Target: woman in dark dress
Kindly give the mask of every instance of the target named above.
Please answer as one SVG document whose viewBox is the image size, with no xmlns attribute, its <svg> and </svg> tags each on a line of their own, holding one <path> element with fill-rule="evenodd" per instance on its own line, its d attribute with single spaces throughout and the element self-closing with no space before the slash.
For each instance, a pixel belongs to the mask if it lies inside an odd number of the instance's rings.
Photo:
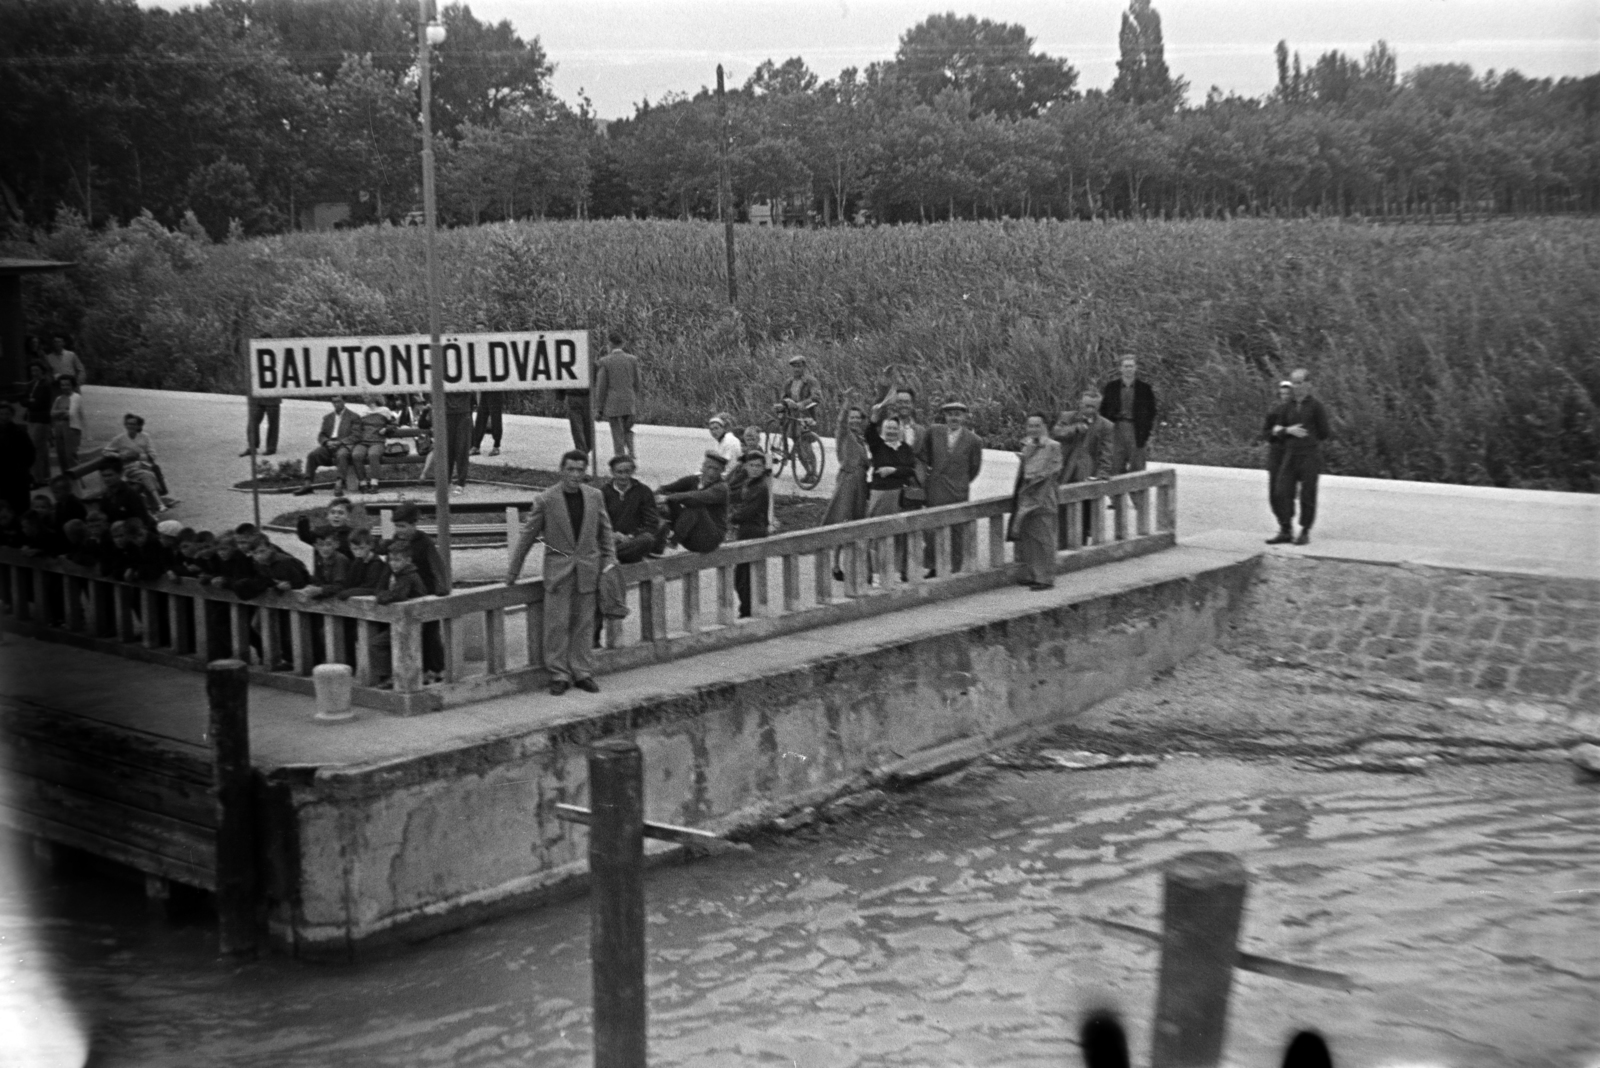
<svg viewBox="0 0 1600 1068">
<path fill-rule="evenodd" d="M 902 440 L 900 419 L 889 414 L 877 423 L 869 423 L 863 431 L 870 462 L 868 488 L 869 492 L 867 516 L 874 517 L 896 514 L 901 510 L 901 493 L 915 482 L 916 458 L 914 450 Z M 874 553 L 869 555 L 869 564 L 874 574 L 882 574 L 886 563 Z M 905 568 L 904 549 L 901 545 L 898 563 L 903 575 Z"/>
</svg>

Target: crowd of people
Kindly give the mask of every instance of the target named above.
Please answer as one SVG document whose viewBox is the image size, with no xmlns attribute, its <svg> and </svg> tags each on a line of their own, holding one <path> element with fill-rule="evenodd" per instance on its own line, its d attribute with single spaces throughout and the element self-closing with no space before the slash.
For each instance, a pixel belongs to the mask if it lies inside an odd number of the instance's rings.
<svg viewBox="0 0 1600 1068">
<path fill-rule="evenodd" d="M 298 537 L 316 550 L 311 569 L 249 524 L 219 534 L 156 518 L 171 504 L 144 421 L 133 413 L 92 463 L 102 479 L 99 493 L 79 495 L 84 465 L 75 462 L 82 417 L 72 370 L 50 379 L 56 363 L 83 370 L 58 338 L 54 363 L 37 362 L 24 404 L 25 428 L 11 405 L 0 405 L 0 441 L 8 458 L 0 500 L 0 545 L 68 561 L 118 579 L 188 578 L 251 599 L 273 590 L 315 599 L 369 596 L 388 602 L 442 593 L 442 566 L 432 540 L 416 528 L 417 505 L 404 503 L 394 512 L 395 537 L 383 543 L 366 527 L 360 504 L 341 494 L 328 505 L 325 521 L 299 520 Z M 595 408 L 584 391 L 582 426 L 592 433 L 591 413 L 609 422 L 615 452 L 597 486 L 589 484 L 589 452 L 578 447 L 562 456 L 560 482 L 538 496 L 511 553 L 507 580 L 514 583 L 534 543 L 545 543 L 544 655 L 555 692 L 594 688 L 590 634 L 599 633 L 597 591 L 609 569 L 678 551 L 709 554 L 728 542 L 766 538 L 775 531 L 773 480 L 760 426 L 740 426 L 728 412 L 715 412 L 706 422 L 711 441 L 696 472 L 651 489 L 638 480 L 633 427 L 640 387 L 639 362 L 612 333 L 609 351 L 597 362 Z M 1074 409 L 1028 415 L 1008 527 L 1026 587 L 1051 588 L 1059 550 L 1091 538 L 1098 501 L 1059 507 L 1056 487 L 1143 470 L 1158 411 L 1155 392 L 1128 354 L 1110 382 L 1083 390 Z M 915 387 L 895 382 L 871 405 L 844 396 L 834 430 L 839 473 L 821 523 L 829 525 L 966 501 L 983 466 L 984 442 L 968 426 L 968 404 L 955 398 L 939 405 L 939 423 L 919 422 Z M 1283 383 L 1261 431 L 1269 447 L 1269 502 L 1281 529 L 1270 542 L 1307 544 L 1315 516 L 1322 443 L 1331 436 L 1327 412 L 1311 393 L 1310 375 L 1298 369 Z M 318 468 L 334 467 L 353 494 L 376 489 L 383 454 L 395 437 L 421 437 L 425 455 L 432 422 L 425 401 L 368 394 L 361 411 L 334 397 L 306 462 L 302 494 L 311 492 Z M 795 356 L 775 411 L 814 425 L 822 393 L 803 356 Z M 499 443 L 499 406 L 482 405 L 471 442 L 462 426 L 459 481 L 486 433 Z M 901 545 L 894 560 L 879 548 L 866 560 L 866 582 L 875 584 L 892 568 L 904 579 L 915 565 L 910 545 Z M 256 452 L 261 421 L 267 423 L 266 455 L 277 449 L 277 404 L 252 401 L 247 431 Z M 35 414 L 50 412 L 61 471 L 39 464 Z M 442 679 L 444 656 L 437 623 L 423 631 L 424 681 Z M 734 582 L 740 617 L 752 615 L 751 564 L 739 564 Z M 925 535 L 920 564 L 928 578 L 937 576 L 935 538 Z M 962 571 L 965 545 L 954 540 L 949 564 Z M 845 579 L 841 559 L 834 557 L 833 578 Z M 1292 534 L 1298 499 L 1300 534 Z M 1065 524 L 1081 524 L 1081 538 Z"/>
<path fill-rule="evenodd" d="M 47 492 L 35 492 L 28 508 L 19 514 L 0 500 L 0 545 L 29 555 L 74 564 L 104 578 L 128 582 L 186 579 L 252 602 L 270 593 L 291 594 L 307 601 L 371 597 L 380 605 L 443 593 L 443 565 L 433 538 L 418 528 L 420 508 L 404 502 L 393 513 L 394 536 L 383 540 L 371 528 L 360 505 L 342 496 L 330 502 L 322 519 L 299 518 L 296 536 L 314 550 L 310 567 L 249 522 L 221 531 L 191 528 L 176 520 L 153 521 L 121 480 L 113 477 L 103 495 L 86 499 L 74 495 L 71 480 L 57 475 Z M 424 682 L 442 681 L 446 667 L 439 624 L 427 624 L 422 633 Z M 280 616 L 279 657 L 273 669 L 287 668 L 291 643 L 288 618 Z M 388 636 L 381 631 L 374 646 L 380 681 L 388 675 Z M 264 649 L 258 621 L 251 612 L 251 644 L 259 656 Z M 327 655 L 320 630 L 312 631 L 318 662 Z M 167 626 L 165 620 L 136 620 L 136 626 Z M 225 620 L 211 633 L 226 634 Z M 214 652 L 227 656 L 225 642 Z M 59 617 L 65 606 L 50 606 Z"/>
</svg>

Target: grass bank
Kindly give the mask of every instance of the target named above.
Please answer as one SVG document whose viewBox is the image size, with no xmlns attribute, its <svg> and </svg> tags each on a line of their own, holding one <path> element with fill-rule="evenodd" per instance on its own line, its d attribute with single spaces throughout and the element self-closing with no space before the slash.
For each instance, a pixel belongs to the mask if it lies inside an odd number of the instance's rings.
<svg viewBox="0 0 1600 1068">
<path fill-rule="evenodd" d="M 1155 458 L 1232 466 L 1260 463 L 1256 438 L 1272 384 L 1297 365 L 1310 368 L 1337 425 L 1328 467 L 1340 474 L 1595 492 L 1600 486 L 1600 219 L 1537 219 L 1466 225 L 1378 227 L 1339 221 L 1007 222 L 813 231 L 739 229 L 739 310 L 727 306 L 721 229 L 713 224 L 629 221 L 496 225 L 441 233 L 446 329 L 622 328 L 648 366 L 644 421 L 697 426 L 718 408 L 757 420 L 782 379 L 785 356 L 805 352 L 831 400 L 875 392 L 889 376 L 912 380 L 929 403 L 953 395 L 971 403 L 977 429 L 998 446 L 1016 442 L 1025 410 L 1066 406 L 1084 384 L 1110 377 L 1117 353 L 1139 353 L 1164 405 Z M 37 309 L 83 336 L 80 349 L 107 381 L 178 388 L 243 389 L 235 349 L 240 336 L 425 330 L 422 234 L 393 227 L 203 246 L 145 220 L 106 234 L 63 225 L 32 251 L 80 261 L 79 272 L 31 281 Z M 558 414 L 546 398 L 530 398 L 524 410 Z"/>
</svg>

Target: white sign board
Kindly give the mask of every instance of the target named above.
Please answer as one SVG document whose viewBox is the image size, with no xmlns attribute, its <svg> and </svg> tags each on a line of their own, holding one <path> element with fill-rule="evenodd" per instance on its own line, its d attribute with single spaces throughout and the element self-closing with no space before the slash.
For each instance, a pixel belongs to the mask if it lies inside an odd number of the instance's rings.
<svg viewBox="0 0 1600 1068">
<path fill-rule="evenodd" d="M 342 394 L 381 393 L 423 393 L 432 389 L 430 339 L 425 335 L 394 336 L 256 339 L 249 342 L 250 391 L 254 397 L 322 397 Z M 440 337 L 446 392 L 588 389 L 590 382 L 588 331 L 571 331 L 453 334 Z"/>
</svg>

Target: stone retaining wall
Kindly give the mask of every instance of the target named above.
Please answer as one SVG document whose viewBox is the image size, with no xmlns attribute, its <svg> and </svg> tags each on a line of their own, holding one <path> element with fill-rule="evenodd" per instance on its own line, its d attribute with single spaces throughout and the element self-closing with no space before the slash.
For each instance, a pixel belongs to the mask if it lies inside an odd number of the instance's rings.
<svg viewBox="0 0 1600 1068">
<path fill-rule="evenodd" d="M 1489 694 L 1534 697 L 1600 708 L 1600 582 L 1491 574 L 1411 566 L 1391 566 L 1274 555 L 1265 556 L 1247 611 L 1235 620 L 1225 647 L 1241 655 L 1273 656 L 1325 668 L 1385 674 L 1446 689 L 1470 689 Z"/>
</svg>

